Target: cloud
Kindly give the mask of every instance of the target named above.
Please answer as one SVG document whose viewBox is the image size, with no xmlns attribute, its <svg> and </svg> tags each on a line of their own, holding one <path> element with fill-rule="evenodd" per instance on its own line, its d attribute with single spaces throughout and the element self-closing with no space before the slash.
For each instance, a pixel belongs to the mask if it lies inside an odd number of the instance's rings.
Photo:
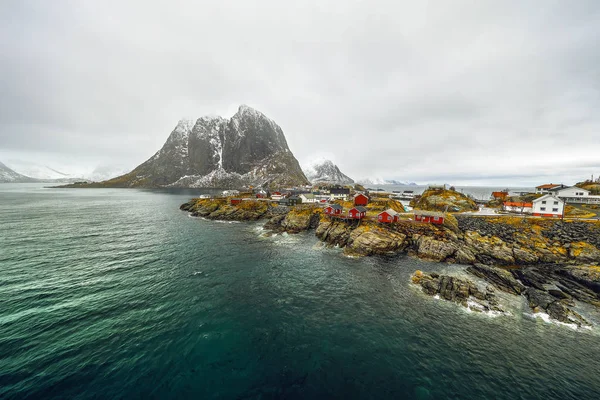
<svg viewBox="0 0 600 400">
<path fill-rule="evenodd" d="M 347 1 L 283 3 L 278 1 L 239 2 L 127 1 L 82 2 L 4 1 L 0 7 L 0 154 L 44 154 L 45 160 L 136 164 L 150 157 L 162 145 L 179 118 L 215 114 L 230 116 L 239 103 L 248 104 L 264 112 L 282 126 L 292 150 L 300 161 L 332 153 L 343 172 L 353 177 L 376 176 L 416 181 L 531 183 L 543 180 L 572 181 L 600 173 L 597 140 L 600 123 L 600 51 L 598 47 L 600 4 L 594 1 L 571 4 L 564 2 L 487 2 L 453 1 L 449 2 Z"/>
</svg>

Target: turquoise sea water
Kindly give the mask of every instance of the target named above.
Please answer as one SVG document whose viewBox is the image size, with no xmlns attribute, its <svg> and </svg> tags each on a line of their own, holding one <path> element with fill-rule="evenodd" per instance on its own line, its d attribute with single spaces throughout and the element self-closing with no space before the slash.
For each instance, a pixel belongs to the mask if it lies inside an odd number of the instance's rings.
<svg viewBox="0 0 600 400">
<path fill-rule="evenodd" d="M 600 338 L 597 329 L 578 331 L 528 316 L 528 309 L 520 298 L 513 299 L 511 316 L 492 317 L 467 312 L 459 306 L 425 296 L 408 283 L 414 269 L 461 271 L 461 267 L 429 263 L 408 257 L 349 259 L 337 249 L 322 249 L 313 234 L 261 236 L 260 223 L 222 223 L 193 218 L 178 210 L 179 205 L 199 192 L 170 193 L 135 190 L 82 189 L 76 190 L 43 189 L 40 185 L 5 185 L 0 185 L 0 398 L 87 398 L 302 399 L 339 398 L 410 399 L 600 399 Z"/>
</svg>

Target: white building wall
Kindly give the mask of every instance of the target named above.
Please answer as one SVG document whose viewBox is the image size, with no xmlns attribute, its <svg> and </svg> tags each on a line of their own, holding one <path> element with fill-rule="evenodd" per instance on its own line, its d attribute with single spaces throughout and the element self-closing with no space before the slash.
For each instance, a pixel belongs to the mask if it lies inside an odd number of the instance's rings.
<svg viewBox="0 0 600 400">
<path fill-rule="evenodd" d="M 588 190 L 576 187 L 569 187 L 571 188 L 567 188 L 557 191 L 556 194 L 559 197 L 582 197 L 590 195 Z"/>
<path fill-rule="evenodd" d="M 550 195 L 546 195 L 537 199 L 533 201 L 533 214 L 542 214 L 549 215 L 562 216 L 564 208 L 564 202 L 558 198 Z"/>
<path fill-rule="evenodd" d="M 316 199 L 314 197 L 308 198 L 303 195 L 298 196 L 302 199 L 302 203 L 315 203 L 316 201 Z"/>
</svg>

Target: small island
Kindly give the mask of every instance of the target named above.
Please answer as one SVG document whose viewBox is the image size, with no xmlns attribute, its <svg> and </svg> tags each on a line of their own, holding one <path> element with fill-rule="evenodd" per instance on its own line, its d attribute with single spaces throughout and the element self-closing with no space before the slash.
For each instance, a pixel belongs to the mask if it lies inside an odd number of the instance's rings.
<svg viewBox="0 0 600 400">
<path fill-rule="evenodd" d="M 577 300 L 600 308 L 600 221 L 551 218 L 536 218 L 519 215 L 480 215 L 467 213 L 479 209 L 474 200 L 454 190 L 433 187 L 411 202 L 421 209 L 406 213 L 404 206 L 389 193 L 361 191 L 346 188 L 343 195 L 323 203 L 315 201 L 321 193 L 283 196 L 279 193 L 267 197 L 265 193 L 237 193 L 233 196 L 193 199 L 181 206 L 181 210 L 189 212 L 194 216 L 218 220 L 255 221 L 265 220 L 264 228 L 271 233 L 287 232 L 292 234 L 307 231 L 314 231 L 317 238 L 327 246 L 339 247 L 348 256 L 397 255 L 404 254 L 432 261 L 468 265 L 466 271 L 478 280 L 488 282 L 484 288 L 472 280 L 430 272 L 416 271 L 411 280 L 427 294 L 460 304 L 474 311 L 504 312 L 495 293 L 499 291 L 525 297 L 533 312 L 543 312 L 558 321 L 576 326 L 589 326 L 589 322 L 572 309 Z M 330 188 L 336 194 L 340 189 Z"/>
</svg>

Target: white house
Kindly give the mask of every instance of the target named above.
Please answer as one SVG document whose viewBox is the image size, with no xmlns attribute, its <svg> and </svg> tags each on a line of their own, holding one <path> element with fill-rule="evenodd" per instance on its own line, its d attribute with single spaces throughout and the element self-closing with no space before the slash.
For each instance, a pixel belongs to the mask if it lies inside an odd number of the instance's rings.
<svg viewBox="0 0 600 400">
<path fill-rule="evenodd" d="M 536 187 L 536 194 L 548 194 L 555 190 L 559 190 L 560 189 L 568 187 L 562 184 L 545 184 Z"/>
<path fill-rule="evenodd" d="M 590 192 L 588 190 L 574 186 L 570 187 L 557 189 L 553 189 L 552 188 L 551 193 L 558 197 L 562 198 L 565 197 L 569 198 L 572 197 L 582 197 L 589 196 Z"/>
<path fill-rule="evenodd" d="M 310 193 L 304 193 L 299 195 L 300 199 L 301 199 L 303 204 L 306 203 L 316 203 L 317 201 L 317 200 L 314 194 Z"/>
<path fill-rule="evenodd" d="M 554 217 L 562 217 L 564 210 L 564 201 L 556 196 L 549 194 L 547 194 L 534 200 L 533 201 L 533 216 Z"/>
<path fill-rule="evenodd" d="M 566 203 L 579 204 L 600 204 L 600 196 L 596 195 L 591 195 L 589 190 L 588 190 L 574 186 L 555 190 L 551 193 L 553 194 L 561 199 Z"/>
</svg>

